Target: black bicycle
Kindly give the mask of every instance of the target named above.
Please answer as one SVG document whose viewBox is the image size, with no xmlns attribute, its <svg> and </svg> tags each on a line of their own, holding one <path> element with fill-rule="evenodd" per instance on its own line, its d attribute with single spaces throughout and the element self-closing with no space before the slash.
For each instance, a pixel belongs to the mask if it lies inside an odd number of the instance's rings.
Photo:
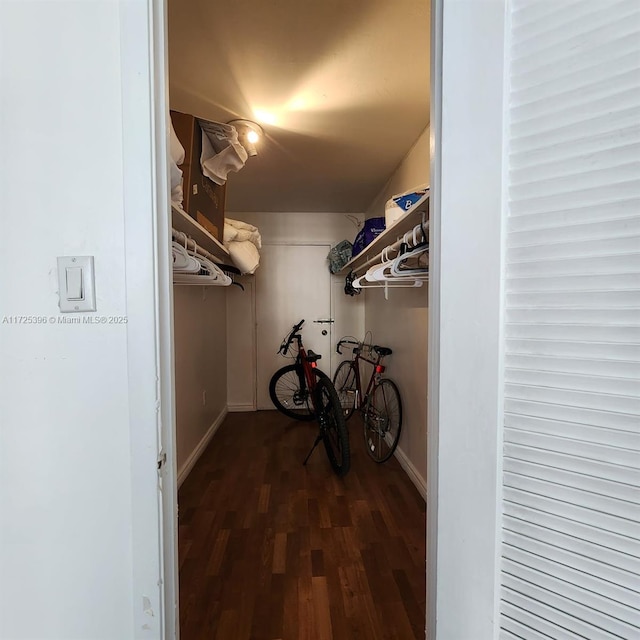
<svg viewBox="0 0 640 640">
<path fill-rule="evenodd" d="M 306 421 L 316 419 L 319 426 L 319 433 L 303 464 L 305 465 L 317 445 L 322 441 L 334 472 L 339 476 L 344 476 L 350 470 L 350 449 L 348 433 L 340 399 L 329 377 L 317 368 L 317 361 L 322 357 L 311 350 L 305 351 L 300 331 L 305 319 L 294 325 L 277 352 L 286 357 L 293 344 L 297 350 L 294 364 L 283 367 L 272 376 L 269 386 L 270 396 L 276 408 L 288 417 Z"/>
</svg>

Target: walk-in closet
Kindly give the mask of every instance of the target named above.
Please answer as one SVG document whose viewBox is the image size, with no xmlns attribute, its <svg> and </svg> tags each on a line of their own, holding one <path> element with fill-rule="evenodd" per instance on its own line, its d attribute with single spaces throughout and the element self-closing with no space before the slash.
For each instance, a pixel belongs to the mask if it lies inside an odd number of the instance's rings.
<svg viewBox="0 0 640 640">
<path fill-rule="evenodd" d="M 344 639 L 386 637 L 423 638 L 426 611 L 425 526 L 426 499 L 428 278 L 430 137 L 429 112 L 430 8 L 427 0 L 337 2 L 207 2 L 171 0 L 168 4 L 171 159 L 174 340 L 178 510 L 180 627 L 183 640 L 202 638 Z M 307 351 L 321 356 L 314 365 L 332 380 L 341 362 L 359 356 L 360 388 L 335 387 L 342 400 L 353 401 L 353 415 L 346 421 L 351 466 L 345 475 L 334 473 L 321 442 L 303 466 L 318 431 L 317 420 L 298 420 L 275 410 L 271 378 L 280 368 L 294 363 L 295 352 L 278 352 L 285 335 L 302 319 L 301 338 Z M 366 435 L 375 403 L 359 404 L 383 377 L 399 391 L 396 419 L 376 418 L 389 431 Z M 294 415 L 306 406 L 299 389 L 289 400 Z M 375 436 L 386 455 L 376 452 Z"/>
</svg>

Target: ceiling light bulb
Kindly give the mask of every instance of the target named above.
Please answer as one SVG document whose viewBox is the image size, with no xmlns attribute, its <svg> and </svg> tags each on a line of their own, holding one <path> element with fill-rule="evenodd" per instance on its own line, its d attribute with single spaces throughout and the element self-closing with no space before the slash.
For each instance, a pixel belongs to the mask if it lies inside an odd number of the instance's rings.
<svg viewBox="0 0 640 640">
<path fill-rule="evenodd" d="M 257 155 L 256 143 L 260 140 L 261 135 L 263 132 L 262 128 L 255 122 L 245 119 L 235 119 L 228 122 L 230 125 L 234 126 L 237 132 L 239 142 L 243 145 L 248 155 L 253 157 Z"/>
</svg>

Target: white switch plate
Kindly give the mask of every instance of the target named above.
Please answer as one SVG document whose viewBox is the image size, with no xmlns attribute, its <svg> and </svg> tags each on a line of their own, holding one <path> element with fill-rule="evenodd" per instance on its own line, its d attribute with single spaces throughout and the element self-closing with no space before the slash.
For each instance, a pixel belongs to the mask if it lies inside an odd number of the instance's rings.
<svg viewBox="0 0 640 640">
<path fill-rule="evenodd" d="M 96 310 L 95 291 L 94 262 L 93 256 L 67 256 L 57 258 L 59 293 L 59 306 L 61 312 L 80 312 Z M 77 300 L 77 279 L 78 273 L 77 269 L 81 269 L 81 298 Z M 68 290 L 70 283 L 75 291 Z"/>
</svg>

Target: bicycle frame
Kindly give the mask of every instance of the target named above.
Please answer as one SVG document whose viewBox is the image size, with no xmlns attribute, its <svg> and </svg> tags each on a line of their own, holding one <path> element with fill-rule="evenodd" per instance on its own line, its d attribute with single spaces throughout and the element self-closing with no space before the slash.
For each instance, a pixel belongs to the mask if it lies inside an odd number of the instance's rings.
<svg viewBox="0 0 640 640">
<path fill-rule="evenodd" d="M 300 392 L 304 397 L 307 393 L 314 411 L 317 411 L 315 394 L 316 386 L 316 375 L 313 370 L 317 368 L 316 362 L 321 356 L 312 352 L 308 353 L 303 346 L 302 337 L 299 332 L 305 320 L 294 326 L 290 333 L 280 346 L 279 353 L 286 355 L 291 345 L 295 342 L 297 346 L 297 354 L 295 360 L 296 371 L 298 376 L 299 388 Z"/>
<path fill-rule="evenodd" d="M 353 350 L 355 354 L 353 360 L 356 379 L 356 396 L 354 408 L 358 409 L 366 403 L 366 400 L 375 384 L 379 379 L 386 367 L 381 364 L 382 357 L 378 353 L 376 361 L 360 354 L 363 347 L 370 347 L 373 345 L 363 345 Z M 362 377 L 360 371 L 360 360 L 372 364 L 373 368 L 365 393 L 363 395 L 362 390 Z"/>
<path fill-rule="evenodd" d="M 315 410 L 315 397 L 316 377 L 313 371 L 316 367 L 316 361 L 308 358 L 307 353 L 303 346 L 302 339 L 300 334 L 296 334 L 291 337 L 297 342 L 298 353 L 296 357 L 296 364 L 301 367 L 304 378 L 300 377 L 300 388 L 304 390 L 305 384 L 310 393 L 310 398 Z"/>
</svg>

